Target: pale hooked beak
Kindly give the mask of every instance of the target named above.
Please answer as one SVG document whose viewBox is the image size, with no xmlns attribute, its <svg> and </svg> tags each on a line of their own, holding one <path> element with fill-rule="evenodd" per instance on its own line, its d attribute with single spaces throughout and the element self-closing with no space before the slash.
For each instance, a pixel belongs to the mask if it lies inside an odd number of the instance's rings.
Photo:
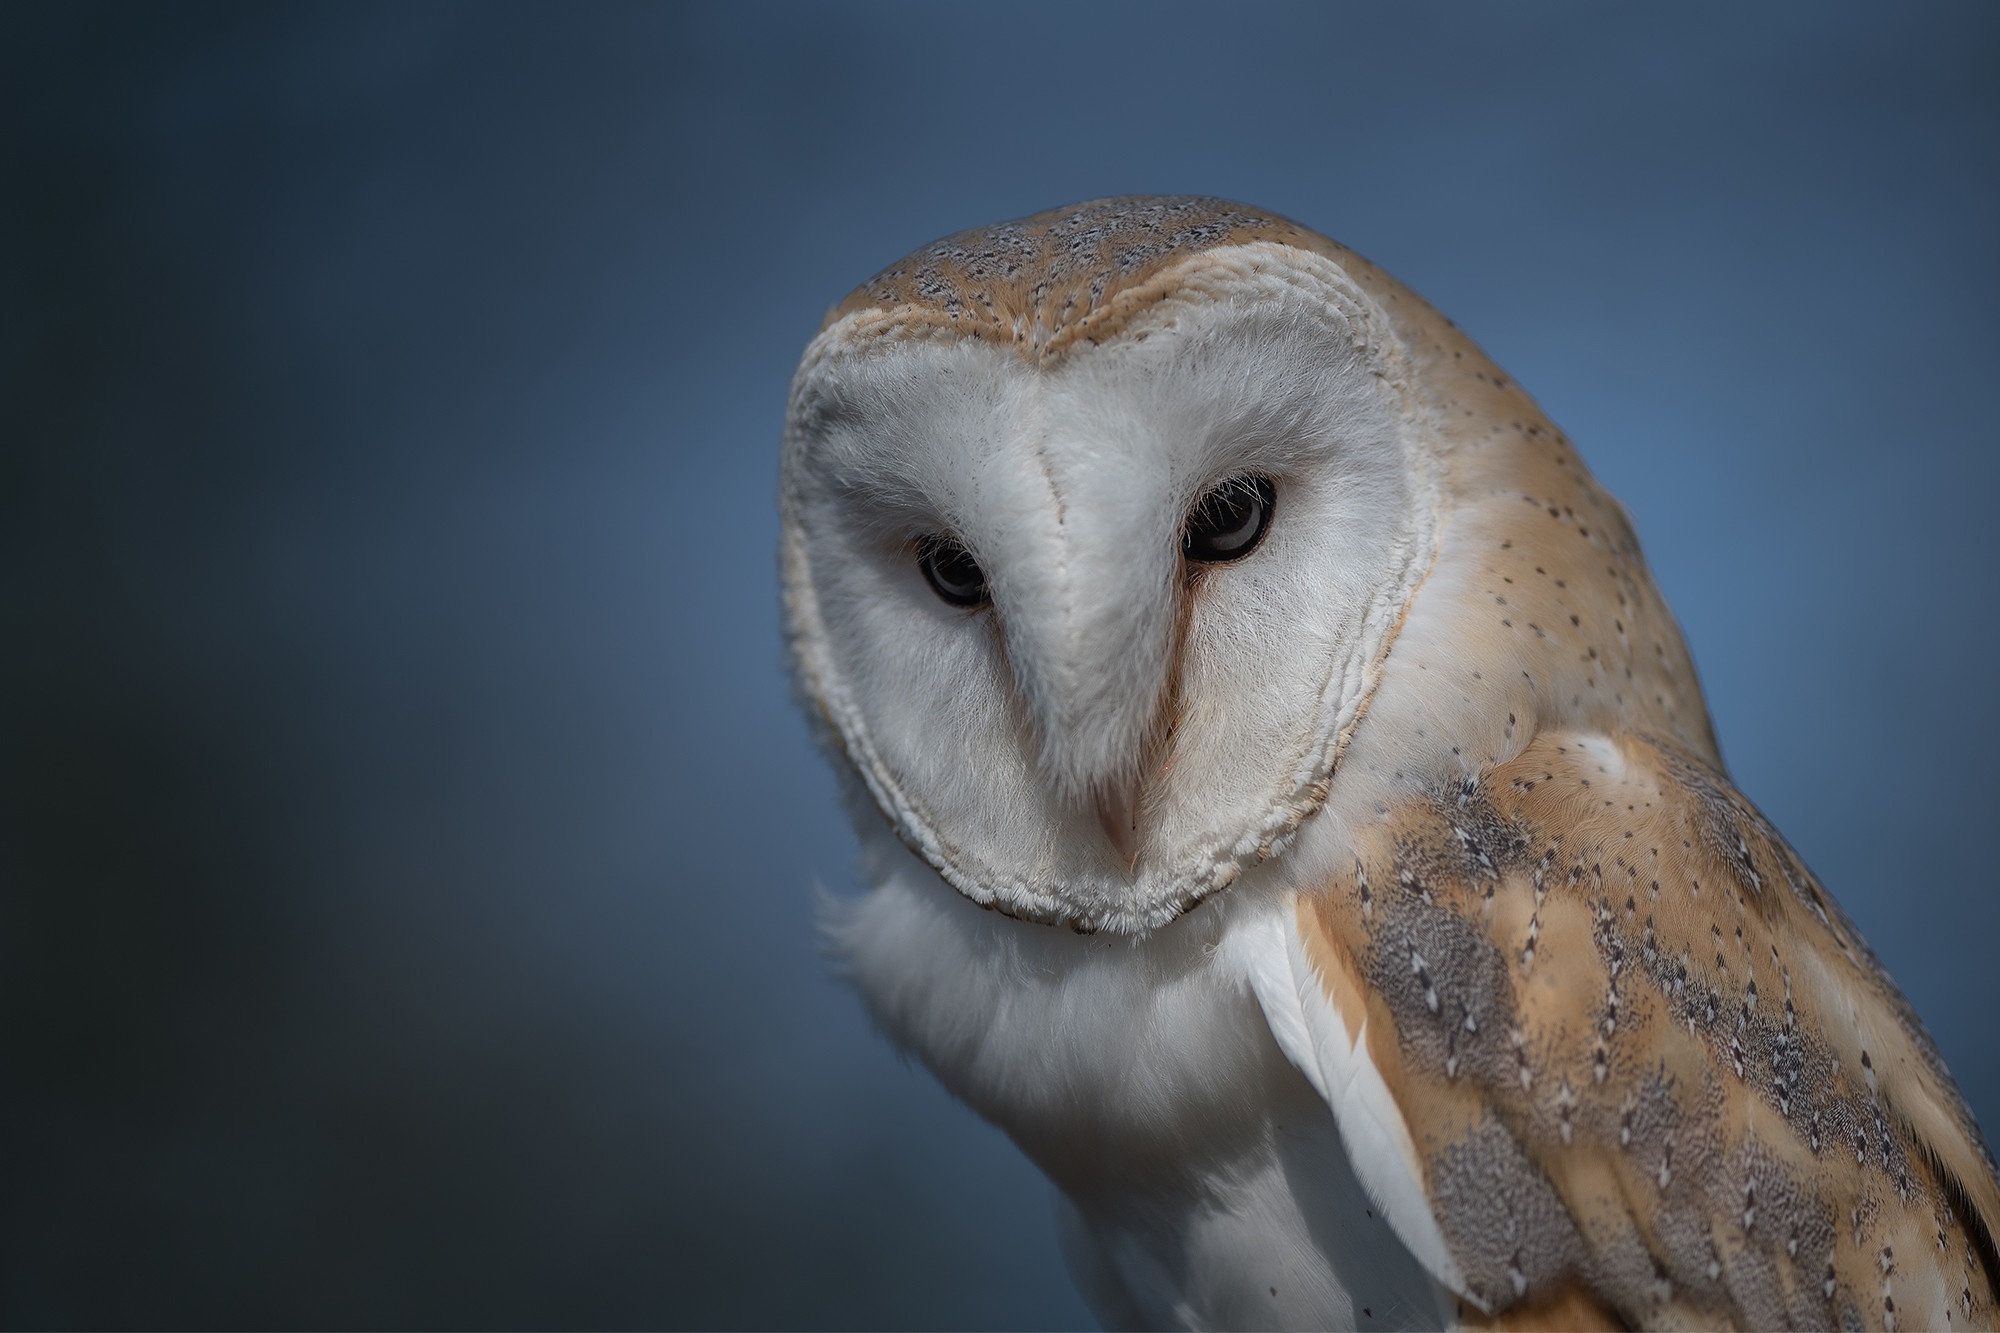
<svg viewBox="0 0 2000 1333">
<path fill-rule="evenodd" d="M 1165 760 L 1150 777 L 1121 782 L 1101 790 L 1094 800 L 1094 809 L 1100 826 L 1128 872 L 1136 869 L 1141 847 L 1140 823 L 1146 796 L 1152 784 L 1165 780 L 1174 768 L 1171 730 L 1156 742 L 1154 751 L 1165 750 Z"/>
<path fill-rule="evenodd" d="M 1120 783 L 1096 797 L 1095 810 L 1099 823 L 1109 841 L 1128 871 L 1135 867 L 1139 854 L 1139 792 L 1137 783 Z"/>
<path fill-rule="evenodd" d="M 1080 814 L 1091 807 L 1110 846 L 1129 871 L 1141 859 L 1143 803 L 1153 783 L 1179 634 L 1179 520 L 1133 469 L 1080 465 L 1077 458 L 1101 456 L 1109 446 L 1034 436 L 1018 450 L 997 450 L 981 475 L 983 513 L 1004 513 L 1008 523 L 983 542 L 972 533 L 1005 636 L 1005 657 L 1033 728 L 1038 776 L 1055 800 Z"/>
</svg>

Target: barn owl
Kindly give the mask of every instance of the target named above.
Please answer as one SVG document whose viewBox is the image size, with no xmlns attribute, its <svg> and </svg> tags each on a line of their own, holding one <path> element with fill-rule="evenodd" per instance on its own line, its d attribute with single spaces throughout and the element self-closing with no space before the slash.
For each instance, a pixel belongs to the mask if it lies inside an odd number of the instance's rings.
<svg viewBox="0 0 2000 1333">
<path fill-rule="evenodd" d="M 829 911 L 828 934 L 880 1029 L 1016 1142 L 1059 1188 L 1065 1250 L 1084 1294 L 1113 1327 L 1993 1327 L 2000 1186 L 1979 1132 L 1921 1023 L 1834 901 L 1725 775 L 1688 653 L 1622 512 L 1532 400 L 1447 320 L 1353 252 L 1269 212 L 1200 197 L 1095 201 L 949 237 L 896 262 L 840 302 L 803 356 L 790 396 L 781 467 L 782 584 L 798 686 L 847 789 L 870 889 Z"/>
</svg>

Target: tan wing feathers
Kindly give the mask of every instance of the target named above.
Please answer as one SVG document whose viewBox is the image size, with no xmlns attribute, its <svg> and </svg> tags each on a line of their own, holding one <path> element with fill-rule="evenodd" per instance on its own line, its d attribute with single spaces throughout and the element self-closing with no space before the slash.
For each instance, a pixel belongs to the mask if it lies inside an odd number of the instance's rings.
<svg viewBox="0 0 2000 1333">
<path fill-rule="evenodd" d="M 1361 837 L 1356 872 L 1300 906 L 1302 936 L 1341 1012 L 1365 1005 L 1371 1051 L 1410 1129 L 1434 1212 L 1473 1297 L 1490 1310 L 1538 1309 L 1575 1285 L 1631 1326 L 1991 1327 L 1996 1319 L 1990 1239 L 2000 1190 L 1970 1117 L 1921 1026 L 1842 915 L 1766 822 L 1711 768 L 1663 741 L 1546 735 L 1475 781 L 1395 808 Z"/>
<path fill-rule="evenodd" d="M 1494 1333 L 1528 1333 L 1532 1330 L 1562 1330 L 1571 1333 L 1586 1330 L 1622 1330 L 1628 1327 L 1611 1307 L 1603 1302 L 1582 1281 L 1568 1280 L 1526 1298 L 1498 1314 L 1486 1315 L 1464 1302 L 1458 1304 L 1457 1315 L 1462 1328 L 1474 1330 L 1490 1330 Z"/>
</svg>

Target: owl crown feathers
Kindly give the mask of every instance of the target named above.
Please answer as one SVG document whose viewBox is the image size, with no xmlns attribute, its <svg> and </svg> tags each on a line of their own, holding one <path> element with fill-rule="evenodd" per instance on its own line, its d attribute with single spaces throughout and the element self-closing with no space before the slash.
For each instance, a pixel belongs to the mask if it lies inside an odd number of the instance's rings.
<svg viewBox="0 0 2000 1333">
<path fill-rule="evenodd" d="M 956 329 L 965 335 L 1013 345 L 1028 357 L 1056 357 L 1074 345 L 1113 337 L 1126 318 L 1169 287 L 1148 288 L 1149 282 L 1174 265 L 1204 251 L 1263 241 L 1323 254 L 1341 251 L 1331 241 L 1281 217 L 1225 200 L 1196 196 L 1131 196 L 1095 200 L 950 235 L 922 247 L 865 281 L 829 312 L 822 328 L 856 312 L 881 311 L 907 322 Z"/>
</svg>

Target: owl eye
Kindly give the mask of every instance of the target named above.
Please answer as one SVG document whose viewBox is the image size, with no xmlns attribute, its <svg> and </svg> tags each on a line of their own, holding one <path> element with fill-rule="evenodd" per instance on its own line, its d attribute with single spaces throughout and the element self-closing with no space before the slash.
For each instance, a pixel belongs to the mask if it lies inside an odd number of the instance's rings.
<svg viewBox="0 0 2000 1333">
<path fill-rule="evenodd" d="M 935 593 L 944 601 L 955 606 L 970 607 L 985 604 L 991 599 L 983 572 L 968 551 L 957 542 L 947 538 L 934 537 L 924 540 L 919 559 L 920 569 Z"/>
<path fill-rule="evenodd" d="M 1234 561 L 1250 553 L 1260 543 L 1268 528 L 1275 500 L 1275 485 L 1268 477 L 1244 476 L 1228 479 L 1207 493 L 1191 510 L 1183 535 L 1183 554 L 1188 560 L 1206 563 Z"/>
</svg>

